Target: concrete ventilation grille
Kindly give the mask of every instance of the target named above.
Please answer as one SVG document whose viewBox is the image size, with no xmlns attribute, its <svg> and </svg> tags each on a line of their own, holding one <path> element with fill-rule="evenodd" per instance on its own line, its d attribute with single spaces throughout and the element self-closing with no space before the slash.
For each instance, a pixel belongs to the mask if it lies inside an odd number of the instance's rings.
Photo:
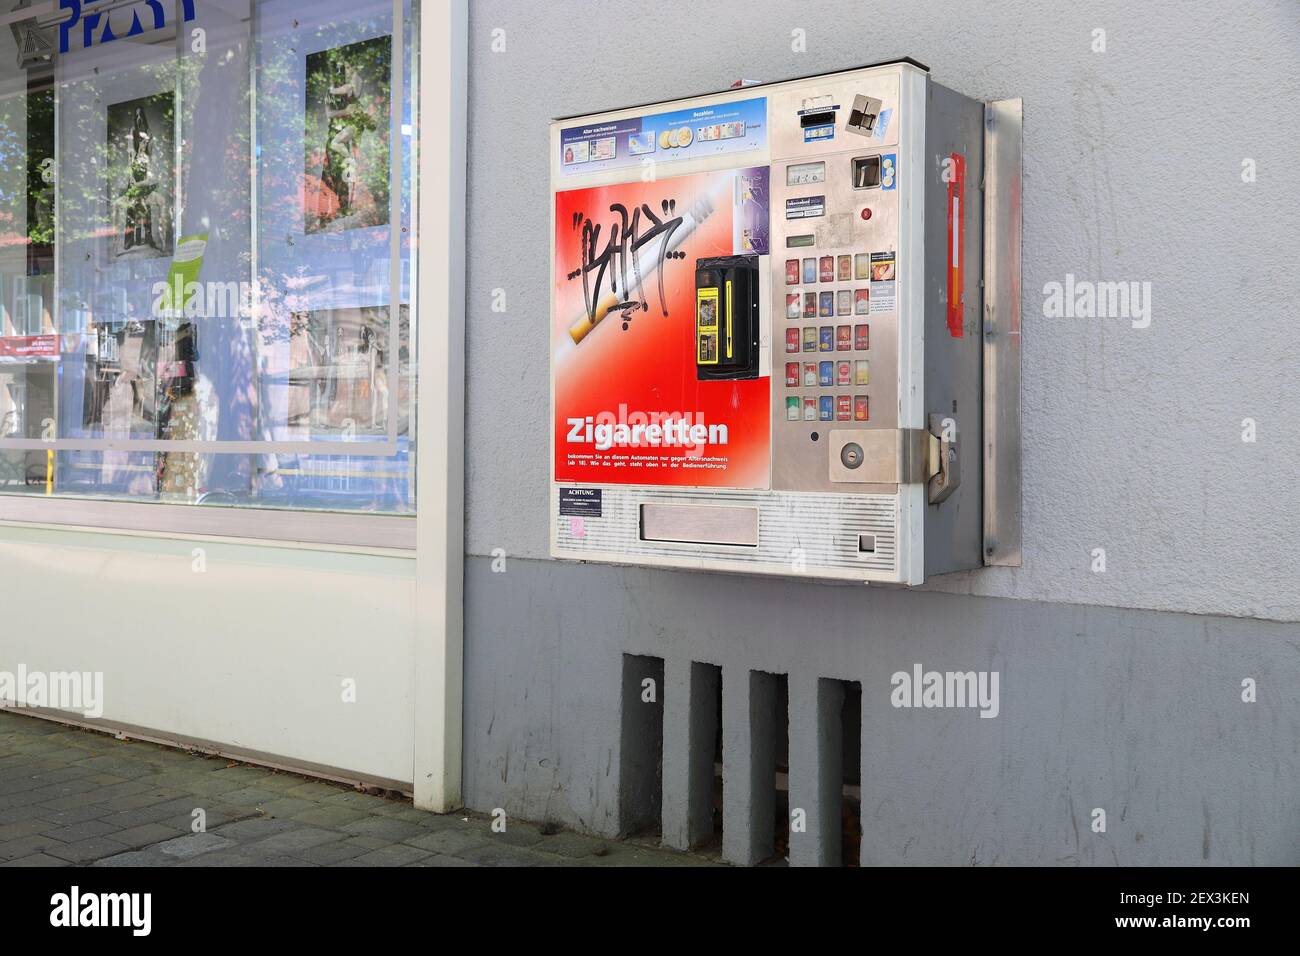
<svg viewBox="0 0 1300 956">
<path fill-rule="evenodd" d="M 563 515 L 558 520 L 557 544 L 567 552 L 596 554 L 604 552 L 673 557 L 716 557 L 762 564 L 789 565 L 794 549 L 801 548 L 809 567 L 896 570 L 896 499 L 891 496 L 819 496 L 773 495 L 766 493 L 718 491 L 711 496 L 709 504 L 758 507 L 761 533 L 759 547 L 684 545 L 640 540 L 640 503 L 700 503 L 684 492 L 629 490 L 605 487 L 603 491 L 602 516 L 573 523 Z M 875 534 L 877 547 L 873 554 L 858 551 L 859 534 Z"/>
<path fill-rule="evenodd" d="M 786 862 L 796 866 L 858 866 L 862 855 L 861 781 L 862 687 L 859 681 L 763 671 L 742 667 L 725 668 L 721 665 L 691 660 L 624 654 L 622 660 L 619 794 L 620 832 L 646 836 L 657 830 L 665 846 L 720 854 L 726 861 L 743 865 Z M 797 808 L 800 827 L 791 826 Z M 648 685 L 658 692 L 647 697 Z"/>
</svg>

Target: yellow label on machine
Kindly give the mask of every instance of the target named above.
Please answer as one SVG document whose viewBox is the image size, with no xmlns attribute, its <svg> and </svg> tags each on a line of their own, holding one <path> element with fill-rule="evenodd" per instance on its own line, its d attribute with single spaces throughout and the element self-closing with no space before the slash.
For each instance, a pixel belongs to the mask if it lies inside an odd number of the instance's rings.
<svg viewBox="0 0 1300 956">
<path fill-rule="evenodd" d="M 715 287 L 697 288 L 697 365 L 712 365 L 719 363 L 718 344 L 718 308 L 719 290 Z"/>
<path fill-rule="evenodd" d="M 732 280 L 726 280 L 726 354 L 729 360 L 733 357 L 733 326 L 732 303 Z"/>
</svg>

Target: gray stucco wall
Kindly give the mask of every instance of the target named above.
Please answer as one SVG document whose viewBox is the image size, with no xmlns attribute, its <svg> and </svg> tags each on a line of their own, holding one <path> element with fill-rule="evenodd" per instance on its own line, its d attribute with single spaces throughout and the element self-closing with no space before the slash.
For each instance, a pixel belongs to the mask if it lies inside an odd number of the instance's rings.
<svg viewBox="0 0 1300 956">
<path fill-rule="evenodd" d="M 761 579 L 508 559 L 503 573 L 492 573 L 490 559 L 472 559 L 466 567 L 465 794 L 470 806 L 612 834 L 619 830 L 620 712 L 643 706 L 623 685 L 623 653 L 664 658 L 668 671 L 694 660 L 722 665 L 723 698 L 756 670 L 789 675 L 791 759 L 812 749 L 812 687 L 820 676 L 862 682 L 862 822 L 865 861 L 886 864 L 1298 864 L 1300 855 L 1300 634 L 1294 626 L 1226 618 L 807 583 L 776 587 Z M 983 720 L 974 709 L 904 709 L 891 706 L 891 675 L 920 663 L 925 670 L 999 671 L 998 717 Z M 675 799 L 667 766 L 685 755 L 665 751 L 665 801 Z M 1258 702 L 1242 702 L 1242 679 L 1256 680 Z M 1096 807 L 1106 811 L 1106 833 L 1090 829 Z M 670 679 L 659 703 L 675 706 Z"/>
<path fill-rule="evenodd" d="M 1206 3 L 1051 5 L 990 3 L 722 0 L 707 7 L 686 0 L 535 3 L 475 1 L 471 4 L 468 258 L 467 552 L 507 554 L 504 575 L 471 557 L 466 578 L 465 801 L 602 832 L 617 832 L 622 654 L 663 656 L 669 672 L 698 660 L 722 664 L 724 693 L 753 668 L 789 674 L 792 761 L 815 707 L 807 692 L 819 676 L 862 681 L 864 860 L 889 863 L 1299 863 L 1300 583 L 1300 500 L 1291 487 L 1300 461 L 1294 256 L 1300 245 L 1300 200 L 1289 175 L 1300 119 L 1300 24 L 1294 4 L 1280 0 L 1222 8 Z M 776 80 L 903 56 L 926 62 L 940 83 L 979 99 L 1024 98 L 1024 566 L 942 577 L 917 592 L 554 563 L 547 558 L 548 432 L 548 121 L 553 117 L 713 91 L 738 78 Z M 889 675 L 919 662 L 926 668 L 1000 671 L 1001 716 L 891 708 Z M 1043 317 L 1043 286 L 1066 279 L 1151 282 L 1151 323 Z M 1242 703 L 1240 682 L 1259 680 L 1259 703 Z M 1108 833 L 1091 833 L 1090 811 L 1107 809 Z M 807 53 L 791 52 L 793 29 L 806 30 Z M 1090 570 L 1094 548 L 1106 549 L 1106 573 Z M 1244 418 L 1256 421 L 1258 441 L 1242 442 Z M 490 310 L 495 289 L 505 290 L 507 312 Z M 1106 52 L 1093 52 L 1094 29 L 1105 29 Z M 495 29 L 505 30 L 505 51 L 492 52 Z M 1247 158 L 1258 179 L 1242 182 Z"/>
</svg>

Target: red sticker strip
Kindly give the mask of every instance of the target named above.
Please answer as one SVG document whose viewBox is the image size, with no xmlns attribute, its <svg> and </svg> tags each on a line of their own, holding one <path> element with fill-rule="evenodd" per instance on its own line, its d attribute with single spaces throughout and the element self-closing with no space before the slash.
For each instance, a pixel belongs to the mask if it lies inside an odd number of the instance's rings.
<svg viewBox="0 0 1300 956">
<path fill-rule="evenodd" d="M 948 176 L 948 283 L 947 324 L 950 335 L 955 338 L 963 338 L 962 279 L 962 261 L 961 250 L 964 243 L 964 201 L 965 161 L 963 155 L 954 153 L 950 157 Z"/>
</svg>

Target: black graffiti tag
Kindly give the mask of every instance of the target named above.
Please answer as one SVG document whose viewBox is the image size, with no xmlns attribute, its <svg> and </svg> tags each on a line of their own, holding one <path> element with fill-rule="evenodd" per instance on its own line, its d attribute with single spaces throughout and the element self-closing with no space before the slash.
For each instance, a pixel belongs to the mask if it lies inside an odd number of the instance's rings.
<svg viewBox="0 0 1300 956">
<path fill-rule="evenodd" d="M 667 259 L 685 259 L 685 252 L 670 251 L 672 235 L 682 224 L 682 217 L 675 215 L 676 200 L 664 200 L 661 204 L 662 216 L 656 214 L 645 202 L 631 211 L 621 203 L 610 204 L 609 211 L 614 214 L 603 249 L 601 245 L 602 225 L 581 212 L 573 214 L 572 228 L 580 231 L 582 265 L 568 274 L 570 281 L 581 275 L 588 320 L 593 324 L 599 321 L 602 290 L 607 277 L 609 282 L 609 293 L 617 299 L 605 312 L 620 312 L 625 331 L 636 311 L 649 311 L 649 304 L 643 290 L 643 282 L 647 275 L 642 266 L 639 254 L 642 248 L 657 239 L 661 240 L 651 269 L 658 271 L 658 296 L 662 315 L 667 316 L 663 269 Z"/>
</svg>

